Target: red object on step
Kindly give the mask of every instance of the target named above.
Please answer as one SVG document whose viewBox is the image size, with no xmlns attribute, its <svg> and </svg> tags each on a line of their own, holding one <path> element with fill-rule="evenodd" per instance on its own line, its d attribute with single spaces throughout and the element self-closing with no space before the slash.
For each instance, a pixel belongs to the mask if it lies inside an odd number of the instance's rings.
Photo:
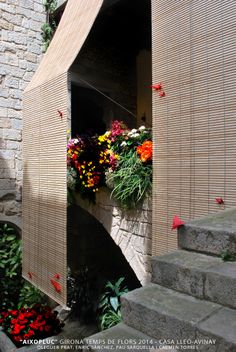
<svg viewBox="0 0 236 352">
<path fill-rule="evenodd" d="M 162 91 L 160 92 L 159 93 L 160 98 L 161 97 L 165 97 L 165 93 L 166 92 Z"/>
<path fill-rule="evenodd" d="M 63 117 L 63 112 L 59 110 L 57 110 L 58 113 L 61 118 Z"/>
<path fill-rule="evenodd" d="M 176 215 L 173 217 L 172 230 L 177 229 L 181 226 L 185 224 L 185 222 L 184 222 Z"/>
<path fill-rule="evenodd" d="M 215 200 L 217 204 L 224 204 L 224 202 L 223 198 L 219 197 L 216 197 Z"/>
<path fill-rule="evenodd" d="M 159 83 L 149 86 L 155 90 L 161 90 L 162 88 L 161 83 Z"/>
<path fill-rule="evenodd" d="M 60 279 L 60 274 L 56 273 L 53 277 L 53 278 L 58 279 Z"/>
<path fill-rule="evenodd" d="M 57 282 L 55 280 L 51 279 L 50 281 L 54 288 L 57 293 L 61 293 L 61 285 Z"/>
</svg>

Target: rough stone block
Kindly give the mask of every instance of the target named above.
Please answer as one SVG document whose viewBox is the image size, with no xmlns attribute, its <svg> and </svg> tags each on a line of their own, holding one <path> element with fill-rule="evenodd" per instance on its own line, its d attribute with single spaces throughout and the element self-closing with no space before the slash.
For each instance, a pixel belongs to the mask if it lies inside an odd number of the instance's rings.
<svg viewBox="0 0 236 352">
<path fill-rule="evenodd" d="M 7 116 L 11 118 L 21 119 L 22 117 L 22 113 L 21 111 L 17 111 L 14 109 L 8 109 L 8 114 Z"/>
<path fill-rule="evenodd" d="M 37 3 L 34 3 L 34 10 L 35 12 L 44 13 L 45 11 L 44 7 L 42 3 L 41 4 Z"/>
<path fill-rule="evenodd" d="M 12 129 L 4 129 L 3 132 L 3 138 L 7 139 L 8 140 L 17 141 L 21 141 L 22 139 L 22 135 L 21 131 Z"/>
<path fill-rule="evenodd" d="M 18 202 L 14 200 L 12 201 L 11 201 L 4 203 L 4 211 L 5 215 L 10 216 L 18 214 L 21 212 L 21 203 Z"/>
<path fill-rule="evenodd" d="M 214 338 L 217 337 L 216 345 L 216 349 L 213 351 L 228 351 L 232 352 L 236 351 L 236 309 L 223 308 L 213 313 L 209 318 L 204 321 L 200 322 L 198 326 L 198 332 L 199 336 L 202 332 L 206 336 Z"/>
<path fill-rule="evenodd" d="M 175 290 L 203 299 L 209 300 L 227 306 L 236 308 L 236 298 L 235 294 L 236 290 L 236 262 L 230 263 L 224 263 L 221 258 L 214 257 L 203 254 L 179 250 L 159 257 L 154 257 L 152 260 L 152 282 L 156 283 Z"/>
<path fill-rule="evenodd" d="M 220 309 L 220 306 L 214 303 L 202 301 L 190 296 L 180 293 L 174 291 L 155 284 L 151 284 L 143 288 L 135 290 L 121 297 L 122 307 L 122 315 L 124 323 L 143 332 L 148 335 L 158 339 L 184 339 L 182 338 L 194 339 L 197 327 L 198 324 L 219 309 Z"/>
<path fill-rule="evenodd" d="M 6 87 L 17 88 L 19 87 L 19 80 L 14 78 L 6 78 L 5 81 L 5 85 Z"/>
<path fill-rule="evenodd" d="M 19 2 L 19 6 L 20 6 L 27 9 L 33 10 L 34 8 L 34 4 L 33 0 L 20 0 Z"/>
<path fill-rule="evenodd" d="M 213 254 L 219 255 L 223 251 L 229 251 L 236 254 L 236 209 L 234 208 L 219 213 L 196 220 L 190 222 L 184 226 L 181 226 L 178 231 L 178 242 L 179 248 L 186 249 Z"/>
<path fill-rule="evenodd" d="M 41 30 L 42 25 L 45 20 L 45 17 L 44 20 L 42 22 L 38 22 L 36 19 L 36 21 L 32 19 L 29 22 L 29 28 L 34 31 L 37 32 Z M 34 52 L 33 50 L 32 52 Z M 40 55 L 40 52 L 39 53 Z"/>
<path fill-rule="evenodd" d="M 112 349 L 127 351 L 148 351 L 152 348 L 158 349 L 159 345 L 158 341 L 124 324 L 121 323 L 110 329 L 105 330 L 89 337 L 84 339 L 85 346 L 88 346 L 90 351 L 99 351 L 103 352 Z"/>
<path fill-rule="evenodd" d="M 6 143 L 7 147 L 5 147 L 9 150 L 21 150 L 21 146 L 20 142 L 14 141 L 7 141 L 7 145 Z"/>
<path fill-rule="evenodd" d="M 14 169 L 10 169 L 4 168 L 6 169 L 0 169 L 0 179 L 15 179 L 16 175 L 16 171 Z"/>
<path fill-rule="evenodd" d="M 37 62 L 37 55 L 32 53 L 26 52 L 25 51 L 24 57 L 26 61 L 29 61 L 35 63 Z"/>
<path fill-rule="evenodd" d="M 15 191 L 4 190 L 0 190 L 0 200 L 1 202 L 5 201 L 14 200 L 16 196 Z"/>
<path fill-rule="evenodd" d="M 14 5 L 9 5 L 5 3 L 0 2 L 0 9 L 4 10 L 3 11 L 11 13 L 11 14 L 15 14 L 16 12 L 16 6 Z"/>
<path fill-rule="evenodd" d="M 7 117 L 7 115 L 8 111 L 7 108 L 1 107 L 0 108 L 0 117 L 3 118 Z"/>
<path fill-rule="evenodd" d="M 7 98 L 8 98 L 9 94 L 9 93 L 8 89 L 1 89 L 0 92 L 0 97 Z"/>
<path fill-rule="evenodd" d="M 7 129 L 11 127 L 11 120 L 8 118 L 4 117 L 0 117 L 0 128 L 5 128 Z"/>
<path fill-rule="evenodd" d="M 231 307 L 236 309 L 236 262 L 225 262 L 210 268 L 206 269 L 205 292 L 205 299 L 217 302 L 223 305 Z"/>
<path fill-rule="evenodd" d="M 0 28 L 3 29 L 12 31 L 14 27 L 13 24 L 6 21 L 0 19 Z"/>
<path fill-rule="evenodd" d="M 0 159 L 9 160 L 9 159 L 13 159 L 15 156 L 15 155 L 14 151 L 10 150 L 0 150 Z"/>
<path fill-rule="evenodd" d="M 21 34 L 16 32 L 16 31 L 12 32 L 9 32 L 8 35 L 8 40 L 11 42 L 13 42 L 17 44 L 21 44 L 25 45 L 27 44 L 27 40 L 26 35 Z"/>
<path fill-rule="evenodd" d="M 13 180 L 8 179 L 6 180 L 1 180 L 0 186 L 0 190 L 14 190 L 15 188 L 15 181 Z"/>
<path fill-rule="evenodd" d="M 22 120 L 18 119 L 13 119 L 11 120 L 12 126 L 12 128 L 16 130 L 22 130 Z"/>
<path fill-rule="evenodd" d="M 45 13 L 41 13 L 33 11 L 31 14 L 31 18 L 35 21 L 39 22 L 39 24 L 38 24 L 41 28 L 42 24 L 43 23 L 44 23 L 46 19 Z M 37 26 L 36 30 L 40 30 L 39 29 Z"/>
</svg>

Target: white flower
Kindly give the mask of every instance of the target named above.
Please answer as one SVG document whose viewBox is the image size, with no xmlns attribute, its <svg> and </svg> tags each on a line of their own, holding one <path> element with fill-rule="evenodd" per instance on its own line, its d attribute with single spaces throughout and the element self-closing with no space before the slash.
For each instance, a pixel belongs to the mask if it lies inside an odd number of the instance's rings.
<svg viewBox="0 0 236 352">
<path fill-rule="evenodd" d="M 139 129 L 139 131 L 143 131 L 147 128 L 144 126 L 140 126 Z"/>
<path fill-rule="evenodd" d="M 78 139 L 74 139 L 74 144 L 77 144 L 79 142 Z"/>
<path fill-rule="evenodd" d="M 139 137 L 139 133 L 135 133 L 131 135 L 131 138 L 135 138 Z"/>
<path fill-rule="evenodd" d="M 120 145 L 121 147 L 125 147 L 127 145 L 126 141 L 123 141 Z"/>
<path fill-rule="evenodd" d="M 133 134 L 137 132 L 137 129 L 132 129 L 131 132 Z"/>
</svg>

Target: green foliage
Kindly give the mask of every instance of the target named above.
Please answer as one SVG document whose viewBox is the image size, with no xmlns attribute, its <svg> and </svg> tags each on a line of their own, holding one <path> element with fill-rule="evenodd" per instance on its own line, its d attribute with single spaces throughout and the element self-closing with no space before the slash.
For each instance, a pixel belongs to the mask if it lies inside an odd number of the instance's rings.
<svg viewBox="0 0 236 352">
<path fill-rule="evenodd" d="M 21 242 L 14 228 L 6 224 L 0 226 L 0 299 L 0 310 L 18 308 L 23 306 L 30 307 L 36 303 L 45 303 L 44 295 L 39 290 L 29 283 L 24 280 L 21 275 L 22 267 L 22 259 Z"/>
<path fill-rule="evenodd" d="M 105 287 L 105 292 L 100 299 L 99 308 L 101 311 L 101 313 L 99 317 L 99 321 L 101 329 L 104 330 L 116 325 L 117 324 L 121 321 L 121 314 L 120 310 L 121 306 L 120 299 L 121 295 L 128 292 L 128 291 L 127 287 L 123 285 L 124 278 L 123 277 L 118 280 L 119 281 L 114 282 L 108 281 Z"/>
<path fill-rule="evenodd" d="M 221 257 L 223 261 L 235 261 L 236 259 L 235 255 L 229 251 L 227 249 L 226 251 L 222 251 L 220 254 Z"/>
<path fill-rule="evenodd" d="M 57 0 L 43 0 L 43 4 L 45 8 L 45 11 L 50 14 L 52 14 L 55 10 L 57 6 Z"/>
<path fill-rule="evenodd" d="M 19 296 L 18 305 L 18 309 L 20 309 L 22 307 L 27 308 L 31 308 L 36 303 L 40 303 L 45 304 L 45 295 L 38 289 L 36 287 L 25 281 L 21 289 Z"/>
<path fill-rule="evenodd" d="M 22 258 L 21 253 L 21 241 L 17 237 L 16 231 L 13 228 L 6 224 L 5 224 L 0 227 L 0 278 L 1 276 L 0 285 L 0 309 L 11 308 L 15 307 L 19 293 L 23 283 L 21 276 L 21 262 Z"/>
<path fill-rule="evenodd" d="M 135 149 L 131 149 L 125 156 L 124 154 L 119 162 L 119 166 L 114 172 L 109 175 L 109 182 L 114 185 L 111 195 L 118 200 L 123 208 L 128 209 L 136 208 L 138 204 L 143 201 L 149 190 L 150 192 L 152 185 L 152 165 L 148 164 L 144 165 L 138 156 Z"/>
<path fill-rule="evenodd" d="M 54 34 L 57 27 L 56 22 L 54 16 L 54 12 L 56 8 L 57 4 L 57 0 L 43 0 L 43 5 L 44 5 L 47 16 L 46 23 L 43 24 L 41 28 L 41 33 L 43 41 L 44 47 L 43 51 L 46 52 L 47 49 L 52 39 Z"/>
</svg>

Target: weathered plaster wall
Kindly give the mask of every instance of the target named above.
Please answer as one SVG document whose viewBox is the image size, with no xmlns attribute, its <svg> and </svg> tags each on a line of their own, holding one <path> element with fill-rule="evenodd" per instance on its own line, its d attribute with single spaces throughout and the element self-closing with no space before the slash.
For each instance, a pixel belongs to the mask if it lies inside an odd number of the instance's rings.
<svg viewBox="0 0 236 352">
<path fill-rule="evenodd" d="M 42 0 L 0 0 L 0 31 L 1 35 L 0 52 L 0 220 L 6 221 L 10 221 L 20 226 L 21 222 L 21 198 L 22 174 L 22 93 L 36 70 L 42 54 L 42 48 L 41 27 L 45 20 L 45 14 Z"/>
<path fill-rule="evenodd" d="M 120 248 L 136 275 L 142 285 L 144 285 L 150 281 L 151 271 L 150 265 L 151 253 L 151 224 L 152 220 L 151 207 L 151 198 L 146 199 L 143 205 L 139 210 L 125 211 L 118 207 L 115 201 L 110 198 L 110 191 L 105 188 L 97 193 L 96 204 L 90 202 L 82 199 L 77 194 L 77 204 L 94 216 L 104 227 L 113 239 L 114 241 Z"/>
</svg>

